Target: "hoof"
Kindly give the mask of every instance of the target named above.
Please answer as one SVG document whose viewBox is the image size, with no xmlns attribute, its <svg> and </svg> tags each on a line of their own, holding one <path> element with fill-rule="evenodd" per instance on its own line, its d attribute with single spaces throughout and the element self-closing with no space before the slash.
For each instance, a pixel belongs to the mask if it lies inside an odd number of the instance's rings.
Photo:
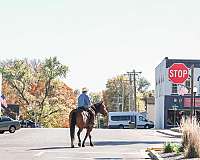
<svg viewBox="0 0 200 160">
<path fill-rule="evenodd" d="M 74 145 L 72 145 L 71 148 L 74 148 Z"/>
<path fill-rule="evenodd" d="M 85 147 L 84 143 L 83 145 L 82 143 L 82 147 Z"/>
<path fill-rule="evenodd" d="M 89 145 L 93 147 L 95 145 L 93 143 L 89 143 L 91 144 Z"/>
<path fill-rule="evenodd" d="M 78 143 L 78 146 L 81 147 L 81 143 Z"/>
</svg>

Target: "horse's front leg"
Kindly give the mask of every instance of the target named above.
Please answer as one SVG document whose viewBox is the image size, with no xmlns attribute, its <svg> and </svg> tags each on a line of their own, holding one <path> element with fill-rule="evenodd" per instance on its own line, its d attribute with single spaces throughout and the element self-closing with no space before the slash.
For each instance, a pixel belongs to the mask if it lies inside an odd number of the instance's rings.
<svg viewBox="0 0 200 160">
<path fill-rule="evenodd" d="M 87 131 L 84 139 L 82 145 L 82 147 L 85 147 L 85 142 L 87 138 L 90 134 L 91 130 L 90 128 L 87 128 Z"/>
<path fill-rule="evenodd" d="M 91 134 L 89 134 L 90 144 L 90 146 L 94 146 L 94 144 L 92 142 L 91 138 Z"/>
<path fill-rule="evenodd" d="M 83 129 L 81 128 L 80 130 L 80 127 L 77 133 L 78 139 L 79 141 L 78 146 L 81 147 L 81 143 L 80 134 L 81 133 Z"/>
</svg>

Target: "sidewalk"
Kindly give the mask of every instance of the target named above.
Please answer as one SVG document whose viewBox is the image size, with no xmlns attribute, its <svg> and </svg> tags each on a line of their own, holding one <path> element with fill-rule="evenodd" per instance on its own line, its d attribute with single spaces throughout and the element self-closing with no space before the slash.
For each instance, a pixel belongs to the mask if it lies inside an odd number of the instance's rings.
<svg viewBox="0 0 200 160">
<path fill-rule="evenodd" d="M 165 130 L 157 130 L 157 132 L 163 134 L 177 138 L 181 138 L 182 134 L 182 133 L 177 132 L 167 129 L 163 129 Z"/>
</svg>

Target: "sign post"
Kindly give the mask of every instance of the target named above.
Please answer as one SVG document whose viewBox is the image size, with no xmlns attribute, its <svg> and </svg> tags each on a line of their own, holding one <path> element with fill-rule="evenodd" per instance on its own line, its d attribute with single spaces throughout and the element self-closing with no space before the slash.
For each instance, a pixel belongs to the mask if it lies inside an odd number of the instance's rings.
<svg viewBox="0 0 200 160">
<path fill-rule="evenodd" d="M 2 73 L 0 73 L 0 97 L 2 94 Z M 0 117 L 2 113 L 1 112 L 1 102 L 0 105 Z"/>
</svg>

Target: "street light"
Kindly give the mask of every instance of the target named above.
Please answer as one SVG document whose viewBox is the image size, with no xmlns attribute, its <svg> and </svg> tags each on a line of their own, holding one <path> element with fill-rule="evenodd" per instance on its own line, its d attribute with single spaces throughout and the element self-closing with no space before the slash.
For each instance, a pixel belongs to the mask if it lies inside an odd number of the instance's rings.
<svg viewBox="0 0 200 160">
<path fill-rule="evenodd" d="M 197 91 L 197 87 L 195 85 L 193 89 L 194 99 L 194 101 L 193 108 L 194 106 L 193 110 L 194 108 L 193 116 L 196 116 L 195 103 L 195 98 Z"/>
</svg>

